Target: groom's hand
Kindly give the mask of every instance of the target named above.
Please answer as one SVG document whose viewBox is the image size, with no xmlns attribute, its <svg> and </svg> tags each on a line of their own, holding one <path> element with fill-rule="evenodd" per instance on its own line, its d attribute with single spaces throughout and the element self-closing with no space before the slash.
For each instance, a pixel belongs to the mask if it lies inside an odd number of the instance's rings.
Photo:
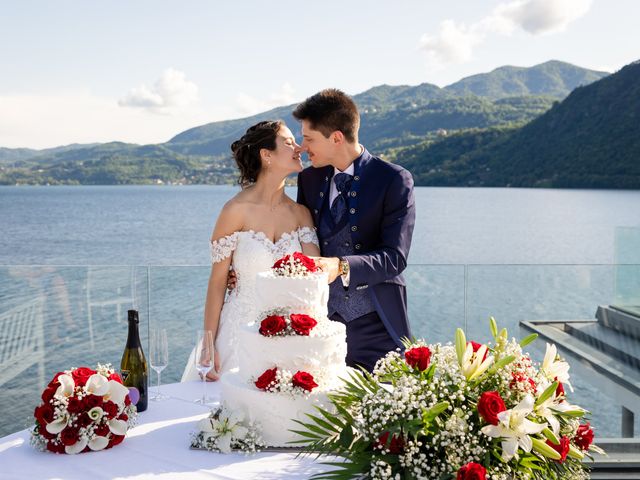
<svg viewBox="0 0 640 480">
<path fill-rule="evenodd" d="M 322 270 L 328 274 L 328 283 L 333 283 L 339 275 L 340 259 L 337 257 L 311 257 L 320 267 Z"/>
<path fill-rule="evenodd" d="M 237 285 L 237 279 L 235 271 L 236 270 L 230 269 L 228 274 L 227 281 L 227 288 L 230 294 L 236 287 Z"/>
</svg>

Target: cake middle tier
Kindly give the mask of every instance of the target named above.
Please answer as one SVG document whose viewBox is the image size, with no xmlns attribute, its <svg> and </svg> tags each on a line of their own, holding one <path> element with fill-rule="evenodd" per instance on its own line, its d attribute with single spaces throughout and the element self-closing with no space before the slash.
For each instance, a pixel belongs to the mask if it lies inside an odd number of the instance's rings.
<svg viewBox="0 0 640 480">
<path fill-rule="evenodd" d="M 258 325 L 244 326 L 239 329 L 237 338 L 238 344 L 239 372 L 245 380 L 249 380 L 276 366 L 293 372 L 304 371 L 327 378 L 333 378 L 343 372 L 347 350 L 346 339 L 346 329 L 343 324 L 329 320 L 325 318 L 316 328 L 321 327 L 317 335 L 311 336 L 294 335 L 265 337 L 258 332 Z"/>
</svg>

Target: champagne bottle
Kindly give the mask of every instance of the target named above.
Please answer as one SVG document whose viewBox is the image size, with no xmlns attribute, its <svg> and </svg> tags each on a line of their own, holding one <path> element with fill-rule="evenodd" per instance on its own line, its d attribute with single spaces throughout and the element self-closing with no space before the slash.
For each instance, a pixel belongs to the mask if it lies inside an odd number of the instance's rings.
<svg viewBox="0 0 640 480">
<path fill-rule="evenodd" d="M 138 326 L 139 322 L 138 313 L 136 310 L 128 310 L 128 334 L 127 343 L 121 361 L 121 374 L 124 385 L 128 387 L 135 387 L 139 392 L 140 399 L 136 405 L 138 412 L 146 411 L 148 403 L 148 365 L 141 345 Z"/>
</svg>

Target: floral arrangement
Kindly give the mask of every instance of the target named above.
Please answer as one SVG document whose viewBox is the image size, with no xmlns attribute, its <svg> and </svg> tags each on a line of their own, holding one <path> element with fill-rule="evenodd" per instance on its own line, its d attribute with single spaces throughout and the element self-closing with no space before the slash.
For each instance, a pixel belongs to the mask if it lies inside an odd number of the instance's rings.
<svg viewBox="0 0 640 480">
<path fill-rule="evenodd" d="M 42 394 L 42 403 L 34 410 L 35 426 L 32 430 L 31 442 L 36 448 L 57 453 L 73 454 L 110 448 L 122 442 L 128 429 L 134 426 L 137 412 L 129 396 L 129 389 L 123 385 L 120 376 L 108 365 L 99 365 L 95 370 L 85 367 L 76 368 L 56 373 Z"/>
<path fill-rule="evenodd" d="M 286 314 L 277 310 L 276 312 L 270 312 L 260 321 L 259 334 L 269 337 L 274 336 L 289 336 L 294 335 L 309 336 L 310 332 L 315 328 L 318 322 L 310 316 L 305 314 Z"/>
<path fill-rule="evenodd" d="M 296 277 L 297 276 L 308 276 L 309 274 L 317 272 L 319 269 L 314 260 L 307 256 L 299 252 L 294 252 L 293 254 L 285 256 L 276 261 L 272 267 L 273 272 L 278 276 Z"/>
<path fill-rule="evenodd" d="M 326 474 L 326 478 L 410 478 L 471 480 L 578 479 L 590 478 L 582 459 L 592 451 L 603 453 L 593 442 L 593 428 L 581 420 L 588 412 L 568 401 L 564 387 L 569 387 L 569 365 L 557 355 L 556 347 L 548 344 L 542 365 L 536 365 L 522 349 L 537 337 L 534 333 L 518 343 L 515 339 L 509 340 L 505 328 L 499 332 L 495 320 L 490 319 L 493 344 L 485 345 L 467 341 L 462 330 L 457 329 L 455 345 L 427 344 L 422 341 L 405 342 L 405 352 L 393 351 L 378 361 L 373 372 L 352 372 L 340 390 L 330 394 L 333 410 L 318 409 L 319 413 L 300 423 L 305 451 L 344 457 L 348 462 L 330 463 L 338 469 Z"/>
<path fill-rule="evenodd" d="M 262 373 L 254 383 L 257 388 L 264 391 L 276 393 L 286 393 L 295 396 L 306 395 L 318 386 L 314 378 L 310 373 L 303 371 L 299 371 L 294 374 L 287 370 L 275 367 Z"/>
<path fill-rule="evenodd" d="M 197 449 L 203 449 L 214 452 L 229 453 L 233 450 L 238 450 L 250 453 L 259 451 L 264 446 L 259 433 L 260 429 L 256 423 L 251 421 L 245 421 L 243 414 L 238 411 L 232 411 L 223 406 L 211 411 L 209 416 L 198 423 L 198 432 L 192 435 L 191 447 Z"/>
</svg>

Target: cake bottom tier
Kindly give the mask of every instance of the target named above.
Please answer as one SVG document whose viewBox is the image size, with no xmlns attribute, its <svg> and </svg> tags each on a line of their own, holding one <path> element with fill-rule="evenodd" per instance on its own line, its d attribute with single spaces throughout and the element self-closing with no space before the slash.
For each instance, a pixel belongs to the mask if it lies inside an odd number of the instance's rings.
<svg viewBox="0 0 640 480">
<path fill-rule="evenodd" d="M 275 447 L 296 447 L 302 445 L 289 443 L 303 438 L 291 431 L 303 428 L 294 420 L 308 421 L 307 413 L 313 414 L 317 413 L 314 407 L 318 406 L 330 410 L 332 405 L 327 396 L 327 392 L 313 392 L 307 397 L 292 397 L 291 395 L 260 391 L 251 385 L 234 370 L 223 375 L 220 381 L 222 400 L 226 407 L 232 410 L 241 410 L 247 418 L 259 423 L 263 440 L 266 446 Z M 343 378 L 347 376 L 347 368 L 345 367 Z M 340 383 L 337 378 L 336 387 L 339 387 Z"/>
</svg>

